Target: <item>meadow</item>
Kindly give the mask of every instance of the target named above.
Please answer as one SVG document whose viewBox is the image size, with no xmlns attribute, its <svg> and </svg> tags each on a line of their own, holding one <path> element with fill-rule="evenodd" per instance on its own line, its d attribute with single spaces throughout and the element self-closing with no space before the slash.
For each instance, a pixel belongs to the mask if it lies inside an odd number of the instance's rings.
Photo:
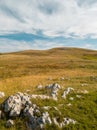
<svg viewBox="0 0 97 130">
<path fill-rule="evenodd" d="M 41 107 L 50 105 L 53 109 L 53 107 L 56 106 L 62 114 L 60 116 L 59 114 L 56 110 L 52 109 L 50 111 L 50 115 L 51 117 L 56 115 L 59 116 L 59 120 L 60 120 L 64 117 L 69 117 L 75 119 L 78 123 L 74 125 L 70 124 L 71 125 L 67 125 L 61 130 L 97 130 L 97 51 L 83 49 L 73 48 L 53 48 L 55 49 L 45 50 L 32 50 L 10 53 L 0 53 L 0 91 L 2 91 L 5 93 L 5 97 L 0 99 L 0 103 L 1 103 L 9 96 L 18 92 L 26 92 L 26 90 L 30 90 L 29 94 L 33 93 L 42 94 L 46 93 L 49 94 L 49 92 L 46 92 L 45 89 L 40 90 L 42 91 L 37 90 L 36 86 L 40 84 L 44 86 L 48 84 L 55 83 L 57 83 L 64 87 L 58 95 L 59 97 L 58 101 L 35 99 L 32 100 L 32 103 L 36 103 L 36 104 Z M 14 120 L 16 122 L 14 127 L 7 129 L 9 130 L 26 130 L 26 128 L 24 122 L 25 121 L 18 118 Z M 68 87 L 72 87 L 75 91 L 68 95 L 67 99 L 65 100 L 61 98 L 61 92 Z M 80 92 L 81 98 L 77 98 L 76 96 L 76 92 L 78 91 L 82 91 L 83 90 L 87 90 L 89 94 L 84 94 Z M 6 119 L 2 120 L 0 120 L 0 130 L 7 130 L 4 124 Z M 50 130 L 48 129 L 55 130 L 59 130 L 61 129 L 54 125 L 50 126 L 46 126 L 45 130 Z M 73 100 L 69 100 L 71 96 L 75 99 Z M 73 106 L 67 106 L 70 102 Z M 63 78 L 64 76 L 64 80 L 60 80 Z M 60 105 L 63 104 L 63 106 Z"/>
</svg>

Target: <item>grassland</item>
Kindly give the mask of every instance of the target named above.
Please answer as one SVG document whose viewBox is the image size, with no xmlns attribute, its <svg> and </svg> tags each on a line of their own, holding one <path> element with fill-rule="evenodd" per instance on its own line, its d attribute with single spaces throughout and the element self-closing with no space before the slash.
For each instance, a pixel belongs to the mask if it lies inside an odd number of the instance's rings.
<svg viewBox="0 0 97 130">
<path fill-rule="evenodd" d="M 34 50 L 25 51 L 12 53 L 0 54 L 0 91 L 1 91 L 5 92 L 6 96 L 2 99 L 0 99 L 1 103 L 6 97 L 19 91 L 24 92 L 27 90 L 30 90 L 30 93 L 44 93 L 45 91 L 46 90 L 37 91 L 36 87 L 39 83 L 40 84 L 44 85 L 52 83 L 58 83 L 62 86 L 64 87 L 63 90 L 68 87 L 72 87 L 76 90 L 74 91 L 81 90 L 85 90 L 89 91 L 89 94 L 83 95 L 82 93 L 82 98 L 78 99 L 76 97 L 76 93 L 71 93 L 66 100 L 59 98 L 58 102 L 54 101 L 50 101 L 32 100 L 33 103 L 35 103 L 40 106 L 49 105 L 53 106 L 57 106 L 60 111 L 62 112 L 62 116 L 60 116 L 60 121 L 63 116 L 72 118 L 78 121 L 78 124 L 74 125 L 70 125 L 65 127 L 64 130 L 97 130 L 97 51 L 87 50 L 83 49 L 69 48 L 53 48 L 55 49 L 46 50 L 42 51 Z M 20 119 L 16 119 L 16 125 L 8 130 L 24 130 L 26 129 L 24 124 L 22 120 Z M 4 121 L 0 121 L 0 130 L 7 130 L 4 126 Z M 53 129 L 59 130 L 60 129 L 55 126 L 47 126 L 46 130 Z M 57 111 L 51 110 L 50 113 L 51 116 L 56 115 L 58 115 Z M 74 101 L 70 101 L 69 98 L 70 96 L 74 97 Z M 69 107 L 65 105 L 71 102 L 72 106 L 73 107 Z M 62 77 L 66 78 L 64 80 L 60 80 L 61 76 Z M 60 104 L 64 104 L 64 106 L 60 108 Z M 82 84 L 87 84 L 86 86 L 82 86 Z M 48 80 L 48 78 L 50 78 L 53 80 Z"/>
</svg>

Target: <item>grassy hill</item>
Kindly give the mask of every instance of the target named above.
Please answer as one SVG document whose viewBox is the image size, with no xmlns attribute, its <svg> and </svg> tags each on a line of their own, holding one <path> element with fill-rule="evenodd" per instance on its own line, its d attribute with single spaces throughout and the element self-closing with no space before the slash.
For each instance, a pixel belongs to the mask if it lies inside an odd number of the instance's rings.
<svg viewBox="0 0 97 130">
<path fill-rule="evenodd" d="M 70 94 L 67 101 L 60 99 L 57 103 L 52 101 L 50 102 L 33 100 L 36 104 L 42 106 L 51 104 L 57 106 L 64 116 L 67 116 L 75 119 L 80 123 L 74 126 L 70 125 L 70 126 L 64 128 L 64 129 L 69 130 L 96 130 L 97 128 L 97 51 L 83 49 L 73 48 L 53 48 L 55 49 L 43 50 L 33 50 L 17 52 L 0 54 L 0 91 L 1 91 L 5 92 L 6 96 L 2 99 L 0 99 L 1 103 L 6 97 L 19 91 L 21 92 L 25 92 L 26 90 L 30 90 L 32 94 L 33 93 L 38 93 L 43 94 L 44 90 L 36 92 L 36 85 L 40 84 L 44 85 L 52 83 L 59 83 L 63 88 L 64 89 L 71 86 L 72 87 L 77 91 L 78 90 L 86 90 L 90 93 L 86 95 L 82 95 L 82 99 L 76 99 L 76 93 Z M 25 130 L 23 125 L 23 121 L 17 120 L 17 124 L 13 128 L 9 128 L 9 130 Z M 4 126 L 4 122 L 2 120 L 0 123 L 0 130 L 7 130 Z M 68 103 L 72 103 L 72 107 L 67 108 L 66 104 Z M 73 96 L 75 100 L 73 101 L 69 101 L 70 96 Z M 66 105 L 63 108 L 58 106 L 58 104 L 62 104 Z M 59 129 L 54 127 L 49 128 L 46 129 L 57 129 L 55 130 Z M 51 114 L 54 114 L 56 112 L 51 111 Z M 63 76 L 65 80 L 60 80 Z M 86 85 L 82 86 L 84 85 L 82 84 L 88 84 Z"/>
</svg>

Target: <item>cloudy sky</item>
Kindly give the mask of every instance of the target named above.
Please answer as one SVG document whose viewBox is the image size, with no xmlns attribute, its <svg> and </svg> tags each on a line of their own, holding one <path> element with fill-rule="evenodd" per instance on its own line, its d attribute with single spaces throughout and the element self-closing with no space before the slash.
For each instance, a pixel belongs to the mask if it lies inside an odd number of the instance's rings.
<svg viewBox="0 0 97 130">
<path fill-rule="evenodd" d="M 6 52 L 23 50 L 30 49 L 47 49 L 49 48 L 66 46 L 73 47 L 77 47 L 93 49 L 97 49 L 97 0 L 0 0 L 0 52 Z"/>
</svg>

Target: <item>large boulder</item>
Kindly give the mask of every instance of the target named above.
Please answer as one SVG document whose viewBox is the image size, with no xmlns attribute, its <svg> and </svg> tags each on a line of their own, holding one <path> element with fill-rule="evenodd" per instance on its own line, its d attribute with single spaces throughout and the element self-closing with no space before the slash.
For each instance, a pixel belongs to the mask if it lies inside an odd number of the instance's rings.
<svg viewBox="0 0 97 130">
<path fill-rule="evenodd" d="M 4 112 L 10 113 L 9 114 L 9 116 L 12 117 L 16 117 L 20 115 L 21 111 L 26 105 L 30 105 L 31 103 L 29 95 L 25 94 L 18 92 L 20 93 L 18 93 L 14 95 L 9 96 L 3 103 L 2 105 Z"/>
</svg>

